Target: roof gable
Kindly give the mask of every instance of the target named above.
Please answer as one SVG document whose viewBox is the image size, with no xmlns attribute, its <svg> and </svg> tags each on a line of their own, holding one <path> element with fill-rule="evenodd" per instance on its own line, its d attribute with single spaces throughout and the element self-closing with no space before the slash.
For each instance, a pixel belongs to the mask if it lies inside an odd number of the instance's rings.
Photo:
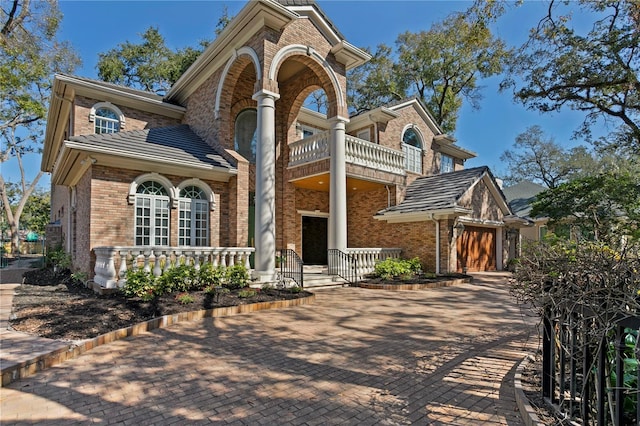
<svg viewBox="0 0 640 426">
<path fill-rule="evenodd" d="M 487 165 L 463 170 L 431 176 L 424 176 L 417 179 L 407 187 L 405 199 L 400 203 L 378 212 L 375 217 L 379 219 L 399 222 L 404 221 L 430 220 L 434 215 L 459 216 L 471 213 L 470 209 L 459 204 L 460 200 L 481 181 L 485 182 L 492 194 L 494 199 L 505 215 L 511 213 L 503 195 Z"/>
</svg>

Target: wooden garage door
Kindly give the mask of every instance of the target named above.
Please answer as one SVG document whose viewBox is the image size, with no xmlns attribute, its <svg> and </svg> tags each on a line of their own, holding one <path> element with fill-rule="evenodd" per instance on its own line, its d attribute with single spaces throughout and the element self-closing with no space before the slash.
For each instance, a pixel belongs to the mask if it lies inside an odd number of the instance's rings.
<svg viewBox="0 0 640 426">
<path fill-rule="evenodd" d="M 458 272 L 462 272 L 464 266 L 469 272 L 486 271 L 492 271 L 496 270 L 496 236 L 495 229 L 466 226 L 462 234 L 457 240 L 457 266 Z"/>
</svg>

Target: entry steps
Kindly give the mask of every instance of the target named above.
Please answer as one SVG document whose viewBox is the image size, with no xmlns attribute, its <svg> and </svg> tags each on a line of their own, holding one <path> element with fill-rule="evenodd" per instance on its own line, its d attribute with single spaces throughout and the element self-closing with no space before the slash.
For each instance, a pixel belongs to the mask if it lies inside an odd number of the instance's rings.
<svg viewBox="0 0 640 426">
<path fill-rule="evenodd" d="M 349 285 L 344 279 L 336 275 L 328 275 L 328 266 L 324 265 L 305 265 L 303 270 L 304 276 L 304 288 L 308 290 L 317 289 L 341 287 L 345 287 Z"/>
</svg>

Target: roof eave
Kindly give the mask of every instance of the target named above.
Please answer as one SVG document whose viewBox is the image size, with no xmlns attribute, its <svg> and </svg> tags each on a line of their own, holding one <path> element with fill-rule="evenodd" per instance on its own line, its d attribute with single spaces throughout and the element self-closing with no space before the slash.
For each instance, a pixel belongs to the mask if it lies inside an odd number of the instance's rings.
<svg viewBox="0 0 640 426">
<path fill-rule="evenodd" d="M 255 0 L 249 2 L 231 21 L 218 36 L 183 74 L 168 92 L 166 98 L 182 103 L 217 69 L 223 65 L 231 56 L 235 50 L 241 47 L 263 26 L 267 26 L 276 30 L 282 29 L 299 15 L 286 7 L 272 0 Z"/>
<path fill-rule="evenodd" d="M 374 218 L 378 220 L 384 220 L 390 223 L 401 223 L 425 221 L 435 219 L 451 218 L 471 214 L 473 211 L 469 209 L 458 206 L 441 209 L 431 209 L 412 212 L 400 212 L 394 211 L 381 213 L 374 215 Z"/>
</svg>

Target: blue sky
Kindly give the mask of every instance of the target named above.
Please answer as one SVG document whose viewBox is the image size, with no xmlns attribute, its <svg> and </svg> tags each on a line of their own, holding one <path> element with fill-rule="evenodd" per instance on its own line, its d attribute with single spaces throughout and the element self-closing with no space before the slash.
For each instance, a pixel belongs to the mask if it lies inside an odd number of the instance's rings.
<svg viewBox="0 0 640 426">
<path fill-rule="evenodd" d="M 61 0 L 60 8 L 64 16 L 59 37 L 72 43 L 83 60 L 83 65 L 75 71 L 76 75 L 93 78 L 97 77 L 96 65 L 99 53 L 104 52 L 125 41 L 138 42 L 140 34 L 150 26 L 157 26 L 171 48 L 191 46 L 203 39 L 213 39 L 215 26 L 226 4 L 230 15 L 235 15 L 246 2 L 234 0 L 219 1 L 70 1 Z M 478 111 L 466 106 L 461 111 L 455 136 L 460 146 L 478 153 L 478 157 L 466 162 L 467 168 L 487 164 L 498 177 L 506 171 L 499 159 L 501 153 L 511 147 L 517 135 L 533 125 L 539 125 L 561 145 L 569 147 L 582 143 L 571 139 L 572 135 L 584 118 L 582 114 L 568 110 L 558 113 L 542 115 L 534 111 L 529 111 L 512 100 L 511 93 L 497 91 L 501 76 L 482 80 L 484 98 Z M 472 3 L 465 1 L 345 1 L 317 0 L 320 6 L 349 42 L 359 47 L 374 47 L 382 42 L 393 46 L 397 35 L 406 31 L 415 32 L 428 29 L 432 22 L 440 21 L 453 11 L 464 10 Z M 547 1 L 529 1 L 518 7 L 512 7 L 493 27 L 494 32 L 512 46 L 518 46 L 526 40 L 529 31 L 543 15 L 547 6 Z M 40 158 L 32 155 L 26 163 L 28 175 L 35 176 L 40 164 Z M 18 179 L 17 169 L 10 164 L 6 164 L 2 174 L 14 181 Z M 48 175 L 41 180 L 40 186 L 48 188 L 50 180 Z M 595 134 L 602 134 L 606 129 L 596 129 Z"/>
</svg>

